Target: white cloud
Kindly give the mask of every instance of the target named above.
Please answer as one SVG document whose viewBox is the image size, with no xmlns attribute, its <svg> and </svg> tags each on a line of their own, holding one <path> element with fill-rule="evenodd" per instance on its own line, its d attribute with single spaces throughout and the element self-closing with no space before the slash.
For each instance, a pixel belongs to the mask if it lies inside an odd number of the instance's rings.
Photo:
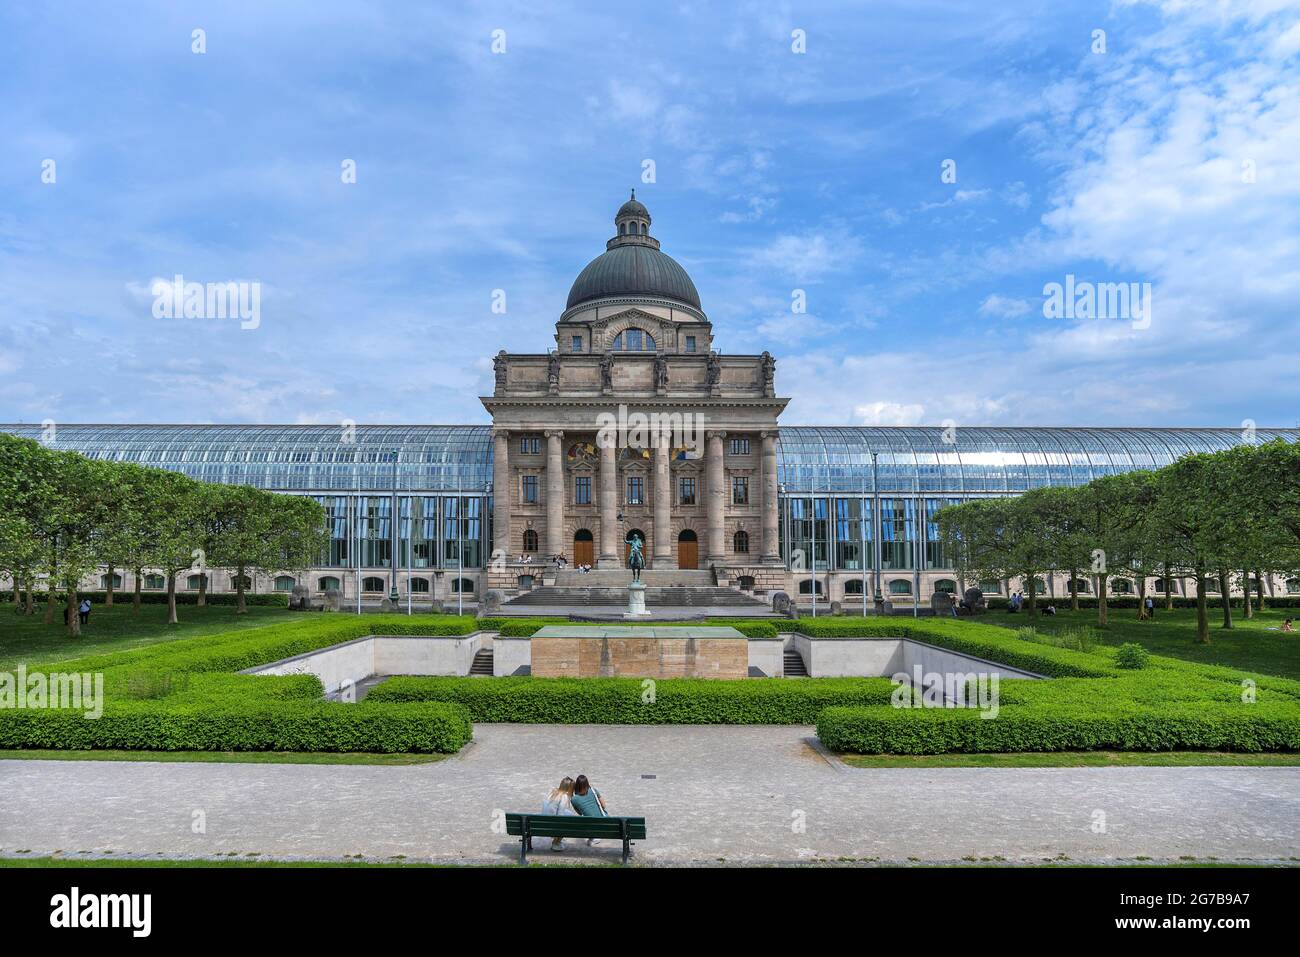
<svg viewBox="0 0 1300 957">
<path fill-rule="evenodd" d="M 984 299 L 979 308 L 979 314 L 1007 319 L 1016 318 L 1028 314 L 1034 307 L 1027 300 L 1004 296 L 995 293 L 989 295 Z"/>
<path fill-rule="evenodd" d="M 858 424 L 865 425 L 884 426 L 917 425 L 923 422 L 926 407 L 921 404 L 902 404 L 894 402 L 878 401 L 854 407 L 853 414 Z"/>
</svg>

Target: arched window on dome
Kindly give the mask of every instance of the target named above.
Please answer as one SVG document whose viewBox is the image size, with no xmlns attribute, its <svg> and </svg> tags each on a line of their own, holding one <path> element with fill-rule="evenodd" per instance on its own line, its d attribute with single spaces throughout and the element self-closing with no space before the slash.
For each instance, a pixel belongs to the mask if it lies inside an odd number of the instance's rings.
<svg viewBox="0 0 1300 957">
<path fill-rule="evenodd" d="M 619 223 L 619 235 L 622 236 L 627 234 L 627 223 Z"/>
<path fill-rule="evenodd" d="M 653 337 L 647 332 L 641 329 L 633 327 L 627 329 L 620 333 L 613 339 L 613 351 L 655 351 L 656 346 Z"/>
<path fill-rule="evenodd" d="M 642 222 L 640 227 L 640 231 L 642 236 L 648 236 L 648 223 Z"/>
</svg>

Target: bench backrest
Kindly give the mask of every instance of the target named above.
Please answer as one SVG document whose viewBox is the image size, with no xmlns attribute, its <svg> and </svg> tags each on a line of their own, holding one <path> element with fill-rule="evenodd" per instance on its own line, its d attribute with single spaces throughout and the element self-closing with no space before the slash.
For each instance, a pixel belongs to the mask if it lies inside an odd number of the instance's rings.
<svg viewBox="0 0 1300 957">
<path fill-rule="evenodd" d="M 528 818 L 529 834 L 540 837 L 601 838 L 618 839 L 623 836 L 622 822 L 626 822 L 627 836 L 631 839 L 642 840 L 646 838 L 645 818 L 641 817 L 603 817 L 563 816 L 538 814 L 506 813 L 507 835 L 520 836 L 524 833 L 524 819 Z"/>
</svg>

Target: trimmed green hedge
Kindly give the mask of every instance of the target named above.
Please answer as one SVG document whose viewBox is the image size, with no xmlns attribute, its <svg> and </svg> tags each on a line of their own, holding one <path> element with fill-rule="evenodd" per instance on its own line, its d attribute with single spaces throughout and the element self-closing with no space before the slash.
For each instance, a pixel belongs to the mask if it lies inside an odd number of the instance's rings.
<svg viewBox="0 0 1300 957">
<path fill-rule="evenodd" d="M 813 724 L 822 710 L 831 705 L 887 705 L 894 687 L 888 678 L 846 678 L 793 681 L 779 678 L 736 681 L 701 679 L 578 678 L 505 677 L 492 679 L 441 677 L 394 677 L 372 689 L 365 700 L 375 702 L 444 701 L 465 705 L 476 722 L 607 724 Z"/>
<path fill-rule="evenodd" d="M 353 705 L 320 701 L 284 702 L 242 700 L 173 702 L 110 701 L 100 719 L 86 720 L 78 710 L 13 710 L 0 719 L 0 748 L 75 749 L 365 752 L 456 752 L 472 738 L 472 727 L 467 709 L 447 702 L 377 705 L 364 702 Z"/>
<path fill-rule="evenodd" d="M 913 639 L 1050 677 L 1102 677 L 1116 673 L 1114 665 L 1092 654 L 1024 641 L 1007 629 L 965 621 L 939 618 L 819 618 L 801 618 L 792 625 L 792 631 L 814 638 L 881 637 L 901 637 Z"/>
<path fill-rule="evenodd" d="M 410 752 L 456 752 L 473 736 L 469 712 L 459 704 L 430 702 L 401 704 L 325 702 L 319 680 L 309 675 L 257 676 L 232 673 L 371 634 L 460 635 L 477 630 L 473 617 L 439 616 L 377 616 L 353 617 L 305 615 L 300 619 L 242 631 L 184 639 L 133 650 L 47 664 L 46 671 L 104 674 L 104 715 L 88 720 L 80 710 L 6 709 L 0 712 L 0 748 L 112 748 L 150 750 L 248 750 Z"/>
<path fill-rule="evenodd" d="M 1300 749 L 1300 720 L 1294 707 L 1262 704 L 1247 705 L 1200 702 L 1152 708 L 1106 708 L 1057 704 L 1033 708 L 1002 707 L 995 718 L 982 718 L 979 710 L 939 708 L 914 709 L 833 707 L 823 712 L 817 722 L 817 735 L 830 750 L 867 754 L 930 754 L 952 752 L 1011 752 L 1081 750 L 1113 750 L 1136 751 L 1181 750 L 1267 751 Z"/>
<path fill-rule="evenodd" d="M 1136 610 L 1139 606 L 1138 596 L 1125 594 L 1121 596 L 1107 595 L 1107 609 Z M 1265 608 L 1300 608 L 1300 595 L 1287 595 L 1269 596 L 1265 595 Z M 1068 591 L 1065 595 L 1050 597 L 1038 595 L 1039 609 L 1053 603 L 1060 610 L 1071 608 L 1071 600 Z M 1009 599 L 1001 596 L 985 595 L 990 610 L 1005 611 Z M 1196 608 L 1196 598 L 1175 595 L 1171 598 L 1174 608 Z M 1078 600 L 1079 609 L 1097 609 L 1098 599 L 1095 595 L 1080 594 Z M 1163 592 L 1148 593 L 1155 603 L 1157 613 L 1167 609 Z M 1222 608 L 1221 595 L 1212 593 L 1207 596 L 1208 606 L 1213 609 Z M 1231 598 L 1232 607 L 1243 608 L 1242 597 L 1238 595 Z"/>
</svg>

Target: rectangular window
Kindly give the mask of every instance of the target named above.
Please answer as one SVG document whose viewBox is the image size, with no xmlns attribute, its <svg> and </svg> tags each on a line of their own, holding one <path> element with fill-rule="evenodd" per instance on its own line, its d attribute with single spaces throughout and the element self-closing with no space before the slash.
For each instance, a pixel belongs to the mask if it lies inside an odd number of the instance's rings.
<svg viewBox="0 0 1300 957">
<path fill-rule="evenodd" d="M 736 476 L 732 478 L 732 492 L 733 504 L 738 505 L 745 505 L 749 504 L 748 486 L 748 477 Z"/>
<path fill-rule="evenodd" d="M 730 439 L 730 453 L 733 455 L 748 455 L 750 452 L 750 440 L 747 438 L 736 438 L 734 437 Z"/>
<path fill-rule="evenodd" d="M 627 485 L 626 504 L 631 505 L 640 505 L 644 504 L 644 478 L 639 476 L 630 476 L 627 480 Z"/>
<path fill-rule="evenodd" d="M 574 484 L 574 501 L 576 505 L 591 505 L 591 476 L 576 476 Z"/>
<path fill-rule="evenodd" d="M 572 337 L 572 352 L 582 352 L 583 341 L 581 336 L 577 335 Z"/>
<path fill-rule="evenodd" d="M 540 437 L 525 437 L 521 438 L 520 451 L 523 454 L 540 454 Z"/>
<path fill-rule="evenodd" d="M 692 477 L 682 477 L 679 481 L 679 504 L 684 506 L 696 504 L 696 480 Z"/>
<path fill-rule="evenodd" d="M 534 475 L 525 475 L 521 477 L 522 479 L 522 501 L 526 504 L 536 504 L 538 500 L 538 476 Z"/>
<path fill-rule="evenodd" d="M 696 336 L 686 336 L 685 341 L 686 343 L 685 348 L 685 352 L 692 353 L 696 352 Z"/>
</svg>

